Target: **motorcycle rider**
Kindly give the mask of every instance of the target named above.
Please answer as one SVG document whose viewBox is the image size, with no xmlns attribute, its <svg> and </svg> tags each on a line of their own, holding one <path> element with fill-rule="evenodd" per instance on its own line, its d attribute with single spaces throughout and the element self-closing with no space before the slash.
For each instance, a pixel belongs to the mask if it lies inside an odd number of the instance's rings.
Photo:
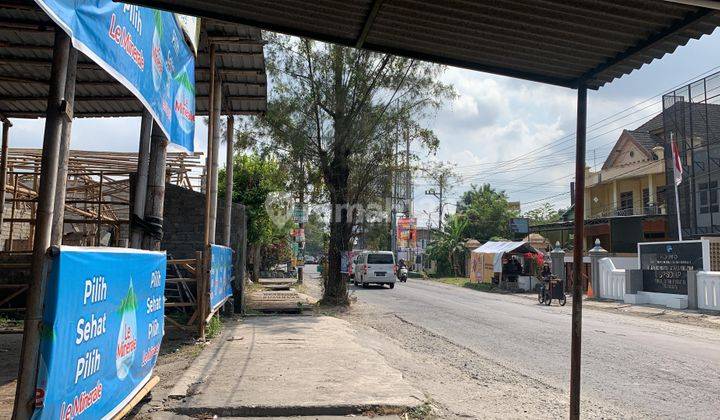
<svg viewBox="0 0 720 420">
<path fill-rule="evenodd" d="M 407 267 L 404 260 L 403 259 L 399 259 L 397 266 L 397 274 L 398 280 L 402 281 L 401 282 L 406 280 L 407 274 Z M 405 271 L 403 274 L 403 269 L 405 269 Z"/>
</svg>

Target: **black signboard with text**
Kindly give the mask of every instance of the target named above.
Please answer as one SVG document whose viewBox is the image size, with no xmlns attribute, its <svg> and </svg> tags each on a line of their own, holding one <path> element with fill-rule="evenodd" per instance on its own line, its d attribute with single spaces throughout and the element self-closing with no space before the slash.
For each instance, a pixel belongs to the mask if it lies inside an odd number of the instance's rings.
<svg viewBox="0 0 720 420">
<path fill-rule="evenodd" d="M 702 242 L 676 242 L 645 244 L 639 244 L 639 251 L 640 267 L 643 271 L 643 291 L 651 292 L 677 294 L 687 294 L 687 271 L 693 270 L 699 271 L 703 270 L 703 255 Z"/>
</svg>

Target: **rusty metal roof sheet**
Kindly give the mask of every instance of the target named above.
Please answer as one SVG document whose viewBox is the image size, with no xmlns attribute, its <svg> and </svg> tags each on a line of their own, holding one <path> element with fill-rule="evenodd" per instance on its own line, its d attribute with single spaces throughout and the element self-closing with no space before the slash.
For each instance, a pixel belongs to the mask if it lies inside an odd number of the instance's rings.
<svg viewBox="0 0 720 420">
<path fill-rule="evenodd" d="M 0 2 L 0 115 L 10 118 L 35 118 L 44 116 L 47 100 L 55 25 L 45 13 L 31 0 L 16 0 Z M 219 23 L 209 20 L 203 23 L 196 67 L 196 115 L 207 115 L 209 83 L 208 33 L 222 41 L 217 48 L 221 53 L 217 64 L 222 73 L 227 101 L 223 107 L 223 113 L 250 114 L 266 111 L 266 81 L 262 39 L 259 30 L 236 24 Z M 74 115 L 80 117 L 139 116 L 142 111 L 142 105 L 131 92 L 101 68 L 81 53 L 78 62 L 78 66 Z"/>
<path fill-rule="evenodd" d="M 690 40 L 712 32 L 720 23 L 719 14 L 708 9 L 659 0 L 534 0 L 512 1 L 480 0 L 313 0 L 128 0 L 137 3 L 203 17 L 210 17 L 259 27 L 265 29 L 451 65 L 574 88 L 584 78 L 588 87 L 595 89 L 673 51 Z"/>
</svg>

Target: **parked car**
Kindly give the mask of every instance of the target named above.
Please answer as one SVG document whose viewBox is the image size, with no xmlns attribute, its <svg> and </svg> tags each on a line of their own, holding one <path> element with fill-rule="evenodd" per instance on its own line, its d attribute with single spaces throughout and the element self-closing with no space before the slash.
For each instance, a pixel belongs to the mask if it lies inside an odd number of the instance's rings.
<svg viewBox="0 0 720 420">
<path fill-rule="evenodd" d="M 318 263 L 317 258 L 311 255 L 306 255 L 305 258 L 305 264 L 316 264 Z"/>
<path fill-rule="evenodd" d="M 364 251 L 357 257 L 354 272 L 354 284 L 366 287 L 370 284 L 388 285 L 392 289 L 395 285 L 396 279 L 394 254 L 390 251 Z"/>
</svg>

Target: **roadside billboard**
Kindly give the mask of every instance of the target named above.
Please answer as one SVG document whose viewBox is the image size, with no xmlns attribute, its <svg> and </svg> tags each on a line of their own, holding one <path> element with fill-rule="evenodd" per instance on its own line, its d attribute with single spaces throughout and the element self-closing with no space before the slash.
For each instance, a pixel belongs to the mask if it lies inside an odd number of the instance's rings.
<svg viewBox="0 0 720 420">
<path fill-rule="evenodd" d="M 32 418 L 44 419 L 101 418 L 111 417 L 123 408 L 151 378 L 164 334 L 164 291 L 166 275 L 166 253 L 116 248 L 90 248 L 62 246 L 53 257 L 44 305 L 38 372 L 36 407 Z"/>
<path fill-rule="evenodd" d="M 226 301 L 233 294 L 232 283 L 232 262 L 233 252 L 231 248 L 219 245 L 211 244 L 210 281 L 210 305 L 213 312 Z"/>
<path fill-rule="evenodd" d="M 417 218 L 408 218 L 402 217 L 397 220 L 397 248 L 400 250 L 415 250 L 417 247 Z"/>
<path fill-rule="evenodd" d="M 71 36 L 74 47 L 86 55 L 132 92 L 150 112 L 169 140 L 191 152 L 194 150 L 195 106 L 195 93 L 194 56 L 173 13 L 105 0 L 88 1 L 64 0 L 36 0 L 37 4 L 45 11 L 52 20 Z"/>
</svg>

